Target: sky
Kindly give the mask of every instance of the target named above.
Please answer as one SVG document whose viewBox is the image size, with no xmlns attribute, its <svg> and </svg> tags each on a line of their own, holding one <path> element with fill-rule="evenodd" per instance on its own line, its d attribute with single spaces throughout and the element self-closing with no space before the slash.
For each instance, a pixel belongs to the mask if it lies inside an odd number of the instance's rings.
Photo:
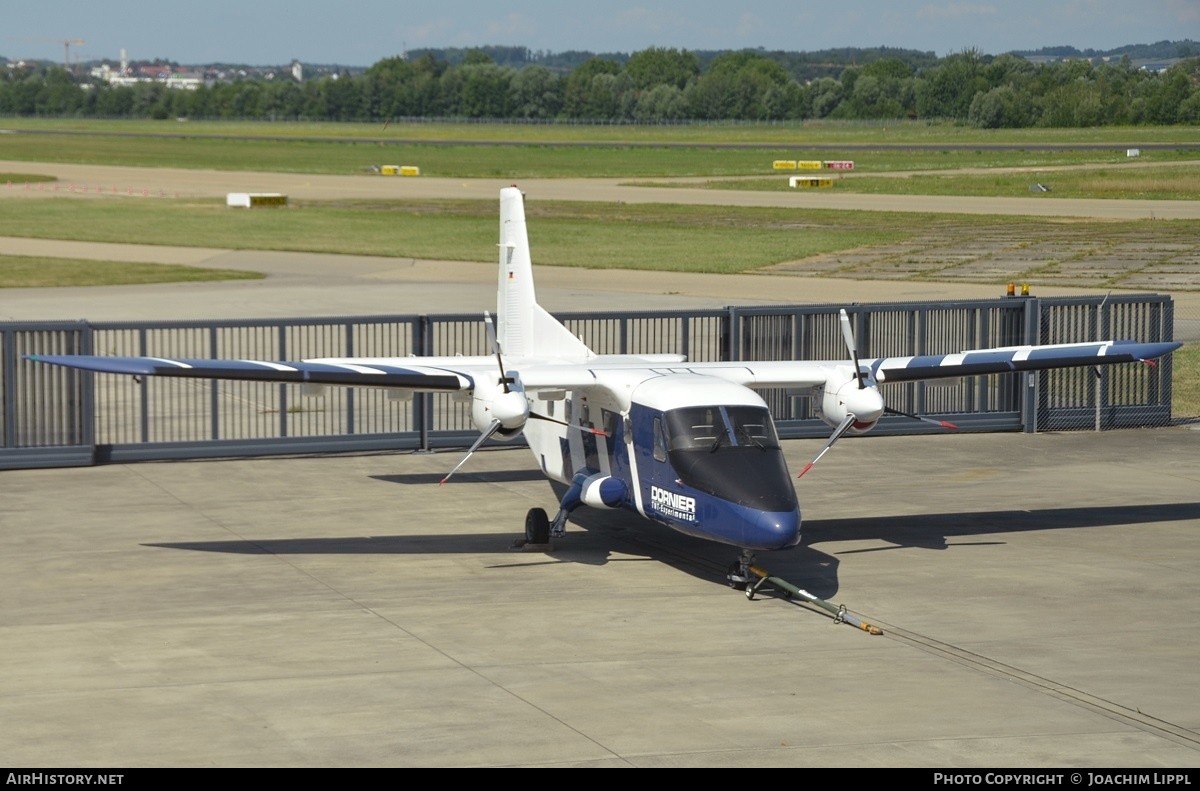
<svg viewBox="0 0 1200 791">
<path fill-rule="evenodd" d="M 836 47 L 893 47 L 931 51 L 940 56 L 973 48 L 987 54 L 1064 45 L 1101 50 L 1165 40 L 1200 39 L 1200 0 L 744 0 L 740 2 L 689 0 L 578 2 L 567 0 L 441 0 L 417 3 L 395 0 L 195 0 L 185 3 L 153 3 L 124 0 L 0 0 L 0 57 L 63 59 L 62 39 L 83 39 L 83 45 L 71 45 L 71 60 L 117 59 L 123 47 L 132 59 L 163 58 L 187 65 L 220 62 L 259 65 L 302 63 L 364 66 L 421 47 L 525 46 L 535 51 L 631 52 L 654 46 L 696 50 L 756 48 L 807 51 Z"/>
</svg>

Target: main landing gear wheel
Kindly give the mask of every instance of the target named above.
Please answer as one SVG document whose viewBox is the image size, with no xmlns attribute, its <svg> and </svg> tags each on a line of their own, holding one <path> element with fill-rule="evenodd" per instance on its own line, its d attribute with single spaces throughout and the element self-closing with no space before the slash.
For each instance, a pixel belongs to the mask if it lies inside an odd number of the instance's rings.
<svg viewBox="0 0 1200 791">
<path fill-rule="evenodd" d="M 550 540 L 550 524 L 546 511 L 541 508 L 533 508 L 528 511 L 525 522 L 525 536 L 527 544 L 540 545 L 548 544 Z"/>
</svg>

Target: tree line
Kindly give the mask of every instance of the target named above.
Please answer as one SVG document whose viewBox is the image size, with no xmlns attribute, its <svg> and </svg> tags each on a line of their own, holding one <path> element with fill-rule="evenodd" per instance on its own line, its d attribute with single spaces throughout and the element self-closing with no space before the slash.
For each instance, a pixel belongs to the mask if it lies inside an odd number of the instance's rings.
<svg viewBox="0 0 1200 791">
<path fill-rule="evenodd" d="M 61 68 L 9 69 L 0 81 L 0 114 L 23 116 L 299 120 L 382 122 L 404 118 L 450 118 L 639 123 L 734 120 L 751 121 L 945 119 L 985 128 L 1200 124 L 1200 58 L 1183 59 L 1162 72 L 1139 69 L 1127 58 L 1095 64 L 1086 58 L 1038 65 L 1012 53 L 992 57 L 970 49 L 938 59 L 927 53 L 892 54 L 884 49 L 862 64 L 840 65 L 828 75 L 799 80 L 783 57 L 758 51 L 724 52 L 705 59 L 687 50 L 652 48 L 630 54 L 626 60 L 595 56 L 566 71 L 537 63 L 519 68 L 499 64 L 483 50 L 471 50 L 454 65 L 428 52 L 412 59 L 397 57 L 381 60 L 357 76 L 344 72 L 300 83 L 289 80 L 243 80 L 178 91 L 155 81 L 120 87 L 99 81 L 78 81 Z"/>
</svg>

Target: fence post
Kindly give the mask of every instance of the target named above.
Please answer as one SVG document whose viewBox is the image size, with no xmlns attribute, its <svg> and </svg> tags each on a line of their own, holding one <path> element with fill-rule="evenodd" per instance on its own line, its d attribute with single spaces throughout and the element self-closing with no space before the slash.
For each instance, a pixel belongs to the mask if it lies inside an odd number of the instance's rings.
<svg viewBox="0 0 1200 791">
<path fill-rule="evenodd" d="M 1022 420 L 1024 433 L 1037 433 L 1038 427 L 1039 392 L 1039 372 L 1029 371 L 1021 375 L 1023 379 Z M 1041 322 L 1040 299 L 1033 297 L 1024 300 L 1024 330 L 1023 345 L 1035 345 L 1040 343 L 1041 335 Z"/>
<path fill-rule="evenodd" d="M 219 439 L 220 429 L 220 388 L 216 379 L 207 380 L 209 391 L 210 415 L 210 438 L 215 441 Z M 218 360 L 220 353 L 219 344 L 220 340 L 219 333 L 220 327 L 215 322 L 208 327 L 209 358 Z M 149 408 L 143 407 L 142 414 L 145 419 Z M 146 385 L 148 377 L 143 377 L 142 384 Z M 140 332 L 145 333 L 144 327 Z"/>
<path fill-rule="evenodd" d="M 355 434 L 355 401 L 354 396 L 357 388 L 347 387 L 345 395 L 346 423 L 346 434 Z M 347 320 L 344 326 L 345 334 L 344 340 L 346 357 L 354 357 L 354 332 L 355 324 L 353 320 Z"/>
<path fill-rule="evenodd" d="M 433 393 L 415 393 L 413 400 L 413 419 L 418 429 L 418 452 L 431 452 L 430 435 L 433 410 L 432 405 Z M 431 324 L 431 317 L 427 315 L 419 315 L 412 324 L 414 336 L 412 340 L 411 348 L 421 350 L 417 353 L 421 356 L 432 356 L 433 336 Z"/>
<path fill-rule="evenodd" d="M 287 385 L 281 382 L 278 386 L 279 398 L 279 429 L 280 437 L 288 437 L 288 416 Z M 286 337 L 287 329 L 283 323 L 277 325 L 278 337 L 278 360 L 288 360 Z"/>
<path fill-rule="evenodd" d="M 81 423 L 79 436 L 82 444 L 94 448 L 95 444 L 95 374 L 83 376 L 80 381 L 80 398 L 81 406 L 80 415 Z M 86 355 L 93 354 L 94 345 L 93 330 L 91 324 L 85 320 L 79 320 L 79 331 L 80 353 Z"/>
<path fill-rule="evenodd" d="M 1161 375 L 1151 377 L 1150 402 L 1165 404 L 1168 411 L 1168 424 L 1173 418 L 1173 366 L 1174 352 L 1163 357 L 1160 362 Z M 1151 307 L 1152 313 L 1158 316 L 1159 320 L 1152 325 L 1159 334 L 1154 340 L 1163 341 L 1174 341 L 1174 301 L 1169 298 Z"/>
<path fill-rule="evenodd" d="M 4 329 L 0 335 L 0 359 L 4 363 L 0 372 L 0 403 L 3 407 L 3 434 L 0 438 L 0 447 L 13 447 L 16 431 L 16 421 L 15 410 L 12 406 L 15 401 L 15 349 L 14 330 Z"/>
<path fill-rule="evenodd" d="M 724 361 L 737 361 L 741 359 L 740 348 L 740 325 L 739 321 L 740 315 L 736 307 L 730 306 L 726 308 L 726 314 L 722 319 L 722 333 Z"/>
<path fill-rule="evenodd" d="M 150 377 L 144 376 L 139 378 L 140 430 L 142 443 L 150 443 L 150 422 L 149 418 L 150 406 L 149 390 L 150 386 Z M 211 439 L 218 440 L 218 430 L 217 426 L 218 414 L 218 403 L 215 380 L 210 380 L 209 384 L 212 395 L 212 407 L 211 411 L 212 429 Z M 148 356 L 148 331 L 145 326 L 138 329 L 139 356 Z M 216 329 L 215 324 L 210 332 L 211 357 L 217 358 L 216 337 Z"/>
<path fill-rule="evenodd" d="M 1103 408 L 1108 404 L 1104 403 L 1108 388 L 1107 371 L 1098 366 L 1096 370 L 1099 375 L 1095 378 L 1094 387 L 1095 408 L 1094 419 L 1094 430 L 1099 433 L 1102 429 L 1102 420 Z M 1106 313 L 1105 308 L 1110 295 L 1106 295 L 1096 308 L 1094 334 L 1096 342 L 1102 341 L 1111 334 L 1111 318 L 1112 306 Z"/>
</svg>

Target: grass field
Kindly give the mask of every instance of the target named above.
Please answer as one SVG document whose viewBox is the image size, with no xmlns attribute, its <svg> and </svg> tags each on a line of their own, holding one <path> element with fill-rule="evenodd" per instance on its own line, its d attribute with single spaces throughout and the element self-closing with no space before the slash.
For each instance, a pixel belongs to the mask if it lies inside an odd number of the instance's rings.
<svg viewBox="0 0 1200 791">
<path fill-rule="evenodd" d="M 1158 288 L 1156 279 L 1138 279 L 1145 270 L 1170 274 L 1188 270 L 1200 236 L 1200 221 L 1123 221 L 974 216 L 968 223 L 954 215 L 724 207 L 717 213 L 707 206 L 623 204 L 537 201 L 527 207 L 536 259 L 542 265 L 731 273 L 782 267 L 789 273 L 871 279 L 938 280 L 1003 284 L 1015 281 L 1046 285 Z M 117 243 L 135 239 L 148 244 L 229 249 L 252 249 L 472 261 L 486 260 L 496 240 L 494 201 L 434 200 L 413 201 L 387 200 L 295 201 L 288 208 L 250 211 L 231 210 L 216 199 L 147 199 L 103 196 L 97 199 L 59 197 L 8 201 L 0 215 L 0 235 Z"/>
<path fill-rule="evenodd" d="M 9 183 L 16 184 L 41 182 L 46 183 L 52 182 L 56 180 L 55 176 L 23 173 L 10 173 L 0 172 L 0 183 Z"/>
<path fill-rule="evenodd" d="M 1200 159 L 1168 167 L 1131 167 L 1122 163 L 1115 163 L 1106 168 L 1071 170 L 1033 170 L 1026 172 L 1004 172 L 997 168 L 993 172 L 962 174 L 941 174 L 929 172 L 900 177 L 878 177 L 861 173 L 848 177 L 833 176 L 833 186 L 824 189 L 866 194 L 906 194 L 993 197 L 1001 196 L 1022 197 L 1034 193 L 1038 185 L 1048 188 L 1049 192 L 1035 192 L 1049 201 L 1055 197 L 1086 198 L 1113 198 L 1159 200 L 1194 200 L 1200 198 Z M 767 178 L 710 181 L 704 185 L 710 188 L 757 191 L 790 191 L 788 176 L 782 174 Z M 680 182 L 648 182 L 655 186 L 679 186 Z M 823 177 L 830 177 L 828 173 L 817 172 Z"/>
<path fill-rule="evenodd" d="M 664 145 L 676 143 L 762 145 L 772 148 L 803 144 L 962 146 L 1061 146 L 1104 145 L 1119 149 L 1170 144 L 1197 144 L 1195 128 L 1184 126 L 1100 127 L 1081 129 L 1017 129 L 987 130 L 937 121 L 835 121 L 829 120 L 764 123 L 713 122 L 705 123 L 650 125 L 554 123 L 424 122 L 399 121 L 382 124 L 315 122 L 124 120 L 68 118 L 0 118 L 0 129 L 106 134 L 225 136 L 272 138 L 323 138 L 345 140 L 501 141 L 507 144 L 583 143 Z"/>
<path fill-rule="evenodd" d="M 1099 150 L 1071 149 L 1052 150 L 988 149 L 988 145 L 1038 145 L 1032 137 L 1013 134 L 981 136 L 951 126 L 939 143 L 907 132 L 901 140 L 884 142 L 888 134 L 874 127 L 800 134 L 801 128 L 754 127 L 741 131 L 756 138 L 742 143 L 762 148 L 704 148 L 700 146 L 734 142 L 720 136 L 720 127 L 595 127 L 447 125 L 406 125 L 374 130 L 383 142 L 367 139 L 365 125 L 236 125 L 193 123 L 154 127 L 148 122 L 80 122 L 73 128 L 62 122 L 28 126 L 28 132 L 5 136 L 0 159 L 128 166 L 335 174 L 357 173 L 374 164 L 418 165 L 425 176 L 522 178 L 611 177 L 619 178 L 769 176 L 777 159 L 853 159 L 859 171 L 874 172 L 976 168 L 1007 168 L 1102 164 L 1118 167 L 1126 163 L 1126 145 L 1113 136 L 1110 148 Z M 1195 149 L 1146 151 L 1144 159 L 1162 163 L 1200 159 L 1200 143 Z M 512 143 L 489 145 L 433 144 L 433 139 L 470 141 L 463 130 L 484 133 L 483 141 L 513 133 Z M 855 150 L 835 147 L 862 145 L 865 135 L 883 145 L 936 146 L 931 148 Z M 912 191 L 912 186 L 882 183 L 880 191 Z M 537 135 L 569 131 L 568 139 L 540 140 Z M 411 130 L 427 133 L 427 137 L 403 136 Z M 805 148 L 805 143 L 835 148 Z"/>
<path fill-rule="evenodd" d="M 0 288 L 22 288 L 71 286 L 75 287 L 142 284 L 174 282 L 194 282 L 239 279 L 262 279 L 262 275 L 258 273 L 175 265 L 20 256 L 0 255 Z"/>
<path fill-rule="evenodd" d="M 1200 416 L 1200 341 L 1186 344 L 1172 355 L 1173 374 L 1172 381 L 1172 409 L 1175 417 L 1190 416 Z"/>
<path fill-rule="evenodd" d="M 220 200 L 87 200 L 48 198 L 37 201 L 9 201 L 0 215 L 0 235 L 120 243 L 135 239 L 147 244 L 245 249 L 282 250 L 476 261 L 494 247 L 496 230 L 495 205 L 493 201 L 358 201 L 315 203 L 297 202 L 284 210 L 230 211 Z M 938 216 L 824 212 L 806 213 L 802 221 L 790 210 L 724 209 L 718 216 L 704 206 L 622 206 L 564 203 L 531 205 L 527 214 L 536 227 L 535 245 L 538 264 L 590 267 L 712 272 L 740 272 L 813 255 L 865 245 L 894 243 L 908 238 L 916 227 L 945 221 Z"/>
</svg>

